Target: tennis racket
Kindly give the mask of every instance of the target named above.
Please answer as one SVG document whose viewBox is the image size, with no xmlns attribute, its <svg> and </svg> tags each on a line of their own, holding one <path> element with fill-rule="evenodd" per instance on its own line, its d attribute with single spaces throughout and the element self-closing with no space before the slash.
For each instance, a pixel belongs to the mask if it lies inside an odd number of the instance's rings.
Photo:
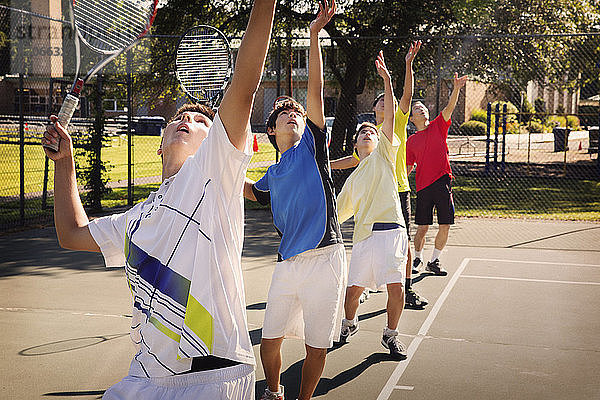
<svg viewBox="0 0 600 400">
<path fill-rule="evenodd" d="M 148 32 L 155 18 L 158 0 L 69 0 L 71 24 L 75 32 L 75 55 L 76 59 L 75 78 L 72 89 L 66 97 L 58 114 L 58 120 L 63 127 L 67 127 L 78 104 L 80 93 L 85 83 L 121 53 L 129 49 L 143 36 Z M 106 57 L 89 70 L 82 80 L 79 76 L 81 57 L 80 44 L 81 42 L 94 51 Z M 43 145 L 55 151 L 59 150 L 59 141 L 55 145 L 45 144 Z"/>
<path fill-rule="evenodd" d="M 231 50 L 227 39 L 223 33 L 214 27 L 203 25 L 199 25 L 188 30 L 181 38 L 177 48 L 176 57 L 176 76 L 183 90 L 192 101 L 206 104 L 211 107 L 216 108 L 222 99 L 224 91 L 232 75 L 233 65 Z"/>
</svg>

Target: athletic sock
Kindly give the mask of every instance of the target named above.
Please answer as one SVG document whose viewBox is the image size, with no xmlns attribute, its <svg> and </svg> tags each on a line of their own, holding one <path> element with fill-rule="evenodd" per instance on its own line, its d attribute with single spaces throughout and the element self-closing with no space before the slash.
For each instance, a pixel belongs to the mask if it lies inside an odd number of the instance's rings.
<svg viewBox="0 0 600 400">
<path fill-rule="evenodd" d="M 422 249 L 419 251 L 418 252 L 415 248 L 415 258 L 421 259 L 422 261 L 422 257 L 423 249 Z"/>
<path fill-rule="evenodd" d="M 384 328 L 383 335 L 388 337 L 392 336 L 396 336 L 399 333 L 397 329 L 395 330 L 389 329 L 387 326 Z"/>
<path fill-rule="evenodd" d="M 407 290 L 411 288 L 412 279 L 410 278 L 406 278 L 405 281 L 405 289 Z"/>
<path fill-rule="evenodd" d="M 442 250 L 438 250 L 437 248 L 434 248 L 432 255 L 431 262 L 436 261 L 434 260 L 439 259 L 440 253 L 441 255 Z"/>
<path fill-rule="evenodd" d="M 267 386 L 266 391 L 267 393 L 273 395 L 279 396 L 283 396 L 284 394 L 284 387 L 281 385 L 279 385 L 279 390 L 276 392 L 272 392 Z"/>
<path fill-rule="evenodd" d="M 355 318 L 353 320 L 349 320 L 345 318 L 343 318 L 342 322 L 342 326 L 351 327 L 349 326 L 354 326 L 358 323 L 358 319 L 356 315 Z"/>
</svg>

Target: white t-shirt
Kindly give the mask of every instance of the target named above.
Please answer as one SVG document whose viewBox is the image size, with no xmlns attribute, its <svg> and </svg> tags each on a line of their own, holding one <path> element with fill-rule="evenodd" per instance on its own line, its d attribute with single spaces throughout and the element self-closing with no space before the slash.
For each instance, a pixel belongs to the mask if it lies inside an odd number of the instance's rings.
<svg viewBox="0 0 600 400">
<path fill-rule="evenodd" d="M 131 363 L 130 375 L 156 377 L 168 376 L 190 370 L 191 357 L 212 355 L 254 365 L 255 361 L 247 326 L 245 297 L 241 266 L 241 255 L 243 244 L 243 183 L 251 155 L 251 147 L 247 142 L 245 152 L 238 151 L 230 142 L 220 118 L 216 115 L 207 137 L 194 155 L 187 159 L 178 173 L 167 180 L 143 202 L 124 213 L 92 220 L 89 225 L 92 236 L 101 249 L 107 266 L 126 266 L 126 275 L 133 298 L 132 340 L 138 345 L 138 352 Z"/>
</svg>

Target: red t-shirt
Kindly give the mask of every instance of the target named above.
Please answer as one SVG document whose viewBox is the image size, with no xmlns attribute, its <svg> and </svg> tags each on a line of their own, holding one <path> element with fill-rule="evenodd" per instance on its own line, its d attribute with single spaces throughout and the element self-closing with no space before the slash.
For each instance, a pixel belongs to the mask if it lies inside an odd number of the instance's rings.
<svg viewBox="0 0 600 400">
<path fill-rule="evenodd" d="M 444 121 L 441 113 L 423 130 L 417 132 L 409 137 L 406 144 L 406 162 L 408 167 L 417 164 L 416 175 L 416 189 L 418 191 L 430 185 L 441 177 L 447 174 L 452 178 L 451 168 L 450 168 L 447 142 L 448 130 L 452 120 Z"/>
</svg>

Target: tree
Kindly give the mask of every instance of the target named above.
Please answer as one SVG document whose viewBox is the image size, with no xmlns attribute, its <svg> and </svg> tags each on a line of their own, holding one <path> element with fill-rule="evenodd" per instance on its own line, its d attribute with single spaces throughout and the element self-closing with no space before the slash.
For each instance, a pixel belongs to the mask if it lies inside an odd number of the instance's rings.
<svg viewBox="0 0 600 400">
<path fill-rule="evenodd" d="M 373 62 L 376 52 L 383 48 L 400 94 L 404 72 L 404 53 L 410 40 L 420 38 L 425 42 L 415 64 L 416 76 L 434 82 L 441 76 L 449 76 L 458 68 L 484 82 L 493 82 L 500 87 L 505 86 L 518 94 L 530 80 L 550 80 L 554 83 L 564 85 L 564 66 L 569 54 L 569 47 L 566 42 L 551 38 L 528 39 L 518 35 L 576 32 L 589 31 L 599 19 L 598 7 L 593 0 L 464 0 L 457 1 L 445 0 L 339 0 L 337 14 L 325 28 L 337 50 L 335 57 L 327 57 L 327 67 L 340 88 L 337 111 L 330 151 L 333 156 L 339 156 L 351 148 L 351 138 L 354 133 L 357 95 L 363 92 L 366 84 L 373 76 Z M 251 6 L 251 0 L 219 0 L 212 2 L 197 0 L 190 3 L 183 0 L 170 0 L 159 10 L 153 34 L 181 36 L 187 28 L 202 22 L 216 26 L 229 36 L 240 35 L 245 27 Z M 149 85 L 154 95 L 173 97 L 177 86 L 173 71 L 176 40 L 162 40 L 153 42 L 149 76 L 156 85 Z M 306 28 L 319 8 L 315 1 L 301 0 L 293 2 L 287 0 L 278 6 L 273 36 Z M 505 34 L 503 38 L 493 40 L 486 35 Z"/>
</svg>

